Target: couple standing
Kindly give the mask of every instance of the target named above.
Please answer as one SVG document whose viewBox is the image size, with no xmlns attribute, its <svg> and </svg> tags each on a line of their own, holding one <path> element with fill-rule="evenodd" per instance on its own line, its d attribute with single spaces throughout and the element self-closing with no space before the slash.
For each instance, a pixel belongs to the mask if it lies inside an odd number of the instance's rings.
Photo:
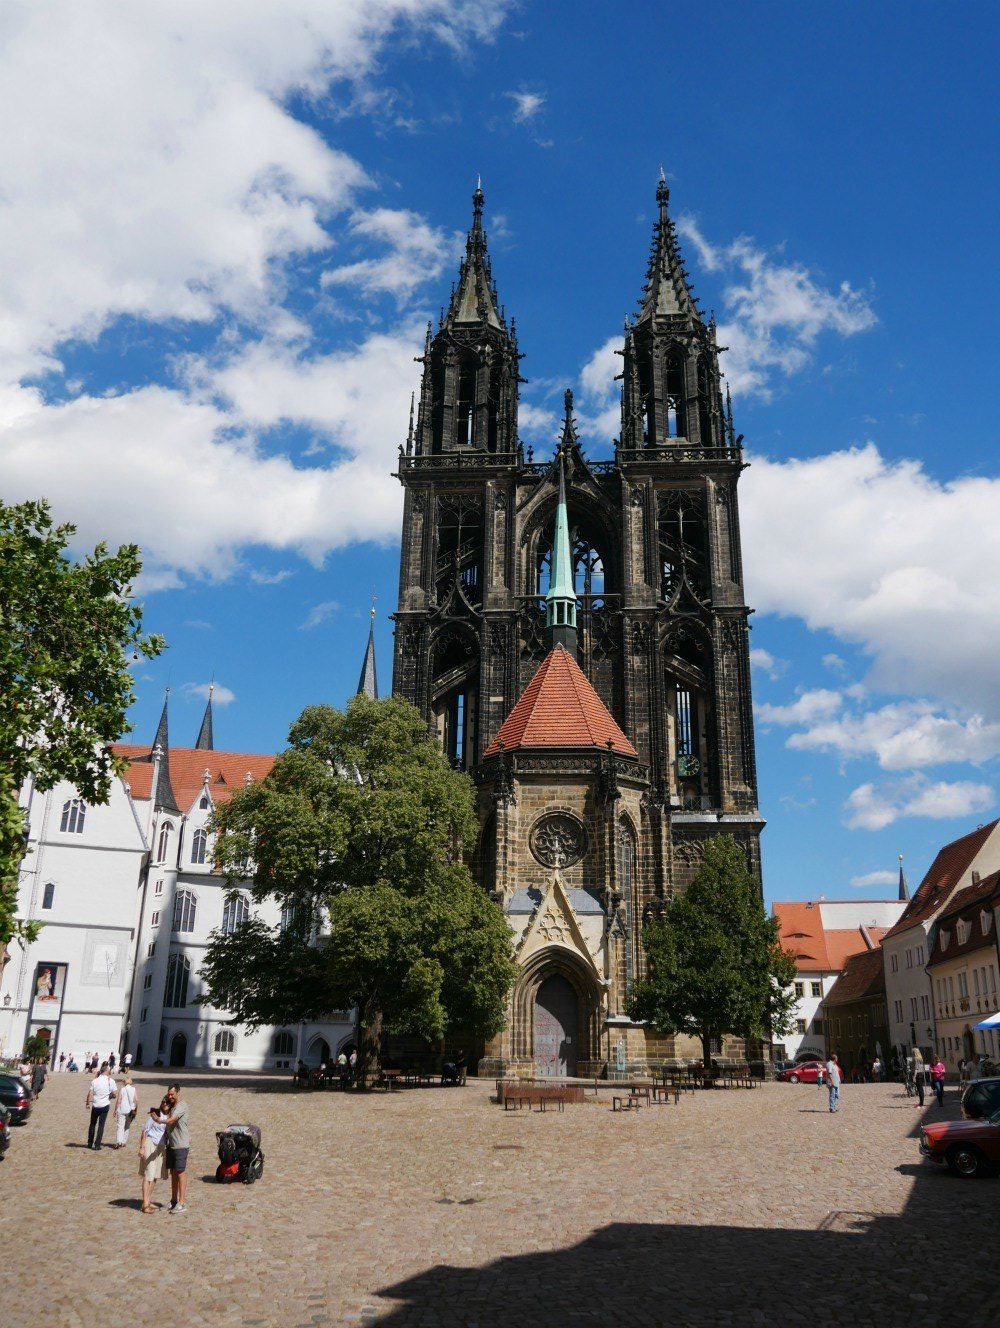
<svg viewBox="0 0 1000 1328">
<path fill-rule="evenodd" d="M 158 1107 L 151 1108 L 139 1144 L 139 1173 L 142 1180 L 142 1212 L 147 1215 L 156 1211 L 151 1201 L 156 1180 L 166 1178 L 169 1171 L 171 1182 L 170 1214 L 184 1214 L 189 1210 L 186 1201 L 187 1166 L 190 1143 L 187 1103 L 182 1099 L 180 1085 L 172 1084 Z"/>
</svg>

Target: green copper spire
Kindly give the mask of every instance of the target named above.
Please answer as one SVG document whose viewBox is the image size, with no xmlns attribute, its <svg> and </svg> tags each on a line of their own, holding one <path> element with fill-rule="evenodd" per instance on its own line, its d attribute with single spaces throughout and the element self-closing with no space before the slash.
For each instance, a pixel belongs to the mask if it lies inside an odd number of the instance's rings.
<svg viewBox="0 0 1000 1328">
<path fill-rule="evenodd" d="M 564 451 L 559 447 L 559 489 L 550 570 L 550 583 L 546 598 L 546 624 L 551 647 L 562 645 L 575 656 L 577 643 L 576 599 L 568 522 L 565 482 Z M 570 418 L 572 407 L 572 392 L 566 391 L 567 420 Z"/>
</svg>

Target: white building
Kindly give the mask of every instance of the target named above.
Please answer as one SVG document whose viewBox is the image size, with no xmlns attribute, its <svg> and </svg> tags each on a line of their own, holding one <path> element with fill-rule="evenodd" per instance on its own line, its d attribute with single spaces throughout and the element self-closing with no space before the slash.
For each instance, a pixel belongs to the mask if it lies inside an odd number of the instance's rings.
<svg viewBox="0 0 1000 1328">
<path fill-rule="evenodd" d="M 921 1047 L 926 1058 L 936 1049 L 937 1035 L 931 980 L 927 970 L 934 944 L 936 922 L 958 891 L 972 884 L 974 871 L 981 879 L 1000 868 L 1000 819 L 973 831 L 941 849 L 901 917 L 883 939 L 887 1010 L 893 1045 L 902 1056 L 915 1046 Z"/>
<path fill-rule="evenodd" d="M 842 972 L 849 956 L 874 948 L 903 912 L 907 901 L 902 898 L 897 900 L 839 900 L 797 901 L 774 903 L 771 913 L 779 920 L 781 944 L 796 960 L 794 991 L 796 1001 L 794 1011 L 795 1031 L 774 1046 L 775 1058 L 792 1060 L 814 1054 L 821 1059 L 824 1055 L 824 1024 L 823 1001 Z"/>
<path fill-rule="evenodd" d="M 48 1032 L 55 1056 L 131 1051 L 139 1063 L 254 1069 L 291 1067 L 299 1057 L 314 1065 L 354 1043 L 354 1021 L 350 1011 L 333 1011 L 328 1020 L 253 1031 L 230 1023 L 226 1011 L 198 1004 L 200 962 L 213 931 L 235 928 L 252 909 L 273 926 L 283 921 L 277 903 L 254 904 L 243 894 L 231 899 L 226 879 L 214 871 L 214 840 L 207 828 L 213 809 L 249 780 L 262 780 L 274 762 L 274 756 L 214 751 L 210 699 L 195 748 L 170 748 L 166 702 L 152 747 L 121 745 L 115 749 L 130 761 L 126 779 L 115 781 L 108 806 L 86 806 L 69 785 L 30 799 L 30 841 L 21 876 L 18 916 L 45 921 L 39 940 L 22 952 L 16 949 L 4 970 L 0 1004 L 7 1027 L 0 1026 L 0 1040 L 10 1052 L 20 1051 L 29 1032 Z"/>
</svg>

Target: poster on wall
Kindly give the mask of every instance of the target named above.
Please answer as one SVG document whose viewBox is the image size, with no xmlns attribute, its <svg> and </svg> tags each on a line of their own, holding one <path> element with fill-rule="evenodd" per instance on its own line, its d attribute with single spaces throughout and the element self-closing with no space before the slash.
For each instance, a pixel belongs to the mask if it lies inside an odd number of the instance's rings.
<svg viewBox="0 0 1000 1328">
<path fill-rule="evenodd" d="M 34 1023 L 40 1020 L 50 1023 L 57 1021 L 60 1015 L 66 980 L 67 964 L 50 964 L 42 962 L 36 965 L 30 1021 Z"/>
</svg>

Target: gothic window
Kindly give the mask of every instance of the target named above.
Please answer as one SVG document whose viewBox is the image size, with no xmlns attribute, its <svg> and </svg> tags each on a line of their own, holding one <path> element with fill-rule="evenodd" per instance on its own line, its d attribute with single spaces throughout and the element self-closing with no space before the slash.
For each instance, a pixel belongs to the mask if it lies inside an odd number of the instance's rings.
<svg viewBox="0 0 1000 1328">
<path fill-rule="evenodd" d="M 479 852 L 479 867 L 478 876 L 480 884 L 488 893 L 496 889 L 497 849 L 497 831 L 496 816 L 491 814 L 485 824 L 480 837 Z"/>
<path fill-rule="evenodd" d="M 217 1053 L 231 1053 L 235 1051 L 236 1043 L 236 1038 L 233 1032 L 229 1030 L 220 1030 L 216 1035 L 214 1041 L 214 1051 Z"/>
<path fill-rule="evenodd" d="M 475 440 L 475 419 L 476 367 L 474 362 L 466 360 L 460 365 L 458 379 L 458 393 L 455 416 L 455 444 L 461 446 L 472 446 Z"/>
<path fill-rule="evenodd" d="M 697 749 L 695 729 L 695 707 L 693 703 L 691 690 L 679 686 L 675 693 L 675 720 L 676 750 L 678 758 L 695 756 Z"/>
<path fill-rule="evenodd" d="M 634 979 L 633 942 L 633 921 L 635 909 L 635 879 L 636 849 L 635 838 L 630 828 L 624 824 L 620 827 L 618 839 L 618 886 L 624 902 L 627 935 L 626 956 L 626 982 L 630 987 Z"/>
<path fill-rule="evenodd" d="M 483 513 L 480 504 L 464 494 L 453 498 L 443 498 L 440 503 L 435 581 L 438 601 L 443 603 L 457 578 L 463 597 L 475 606 L 481 601 L 481 567 L 483 543 Z M 452 606 L 460 611 L 461 606 Z"/>
<path fill-rule="evenodd" d="M 680 350 L 675 349 L 668 354 L 665 369 L 665 401 L 666 418 L 665 438 L 687 437 L 684 378 L 685 369 L 683 356 Z"/>
<path fill-rule="evenodd" d="M 605 558 L 600 548 L 603 542 L 600 532 L 587 522 L 583 522 L 571 528 L 570 535 L 574 575 L 574 587 L 578 597 L 586 604 L 588 598 L 604 596 L 606 588 Z M 551 566 L 551 530 L 547 530 L 538 547 L 536 574 L 536 585 L 539 598 L 544 598 L 550 586 Z"/>
<path fill-rule="evenodd" d="M 273 1054 L 281 1056 L 285 1056 L 293 1054 L 294 1050 L 294 1039 L 291 1033 L 283 1030 L 275 1034 L 273 1041 Z"/>
<path fill-rule="evenodd" d="M 202 865 L 206 862 L 208 840 L 208 835 L 206 829 L 200 828 L 194 832 L 192 839 L 191 860 L 193 864 Z"/>
<path fill-rule="evenodd" d="M 190 975 L 190 963 L 186 956 L 179 954 L 172 954 L 168 962 L 164 1004 L 164 1008 L 185 1008 L 188 1002 Z"/>
<path fill-rule="evenodd" d="M 64 833 L 83 834 L 87 807 L 81 798 L 72 798 L 63 803 L 60 824 L 60 831 Z"/>
<path fill-rule="evenodd" d="M 699 598 L 705 599 L 709 593 L 710 577 L 705 495 L 702 489 L 676 489 L 661 495 L 659 503 L 659 546 L 661 565 L 661 594 L 667 602 L 674 598 L 684 581 Z"/>
<path fill-rule="evenodd" d="M 174 825 L 170 821 L 165 821 L 162 825 L 159 833 L 157 851 L 157 859 L 162 862 L 166 860 L 169 852 Z"/>
<path fill-rule="evenodd" d="M 172 928 L 175 933 L 189 933 L 194 932 L 197 908 L 196 898 L 193 892 L 188 890 L 182 890 L 175 896 Z"/>
<path fill-rule="evenodd" d="M 699 431 L 700 439 L 702 446 L 709 446 L 713 444 L 711 408 L 711 381 L 707 363 L 704 358 L 700 358 L 697 367 L 698 397 Z"/>
<path fill-rule="evenodd" d="M 233 934 L 247 919 L 249 915 L 249 906 L 246 896 L 239 894 L 234 894 L 227 897 L 224 906 L 222 925 L 222 933 L 228 935 Z"/>
<path fill-rule="evenodd" d="M 55 885 L 51 882 L 45 884 L 43 891 L 43 897 L 41 906 L 43 910 L 51 910 L 53 906 L 54 902 Z"/>
<path fill-rule="evenodd" d="M 468 631 L 458 627 L 445 629 L 435 641 L 433 657 L 433 679 L 434 691 L 432 702 L 438 735 L 447 756 L 456 768 L 468 768 L 474 758 L 476 735 L 476 685 L 478 678 L 478 652 L 475 640 Z"/>
</svg>

